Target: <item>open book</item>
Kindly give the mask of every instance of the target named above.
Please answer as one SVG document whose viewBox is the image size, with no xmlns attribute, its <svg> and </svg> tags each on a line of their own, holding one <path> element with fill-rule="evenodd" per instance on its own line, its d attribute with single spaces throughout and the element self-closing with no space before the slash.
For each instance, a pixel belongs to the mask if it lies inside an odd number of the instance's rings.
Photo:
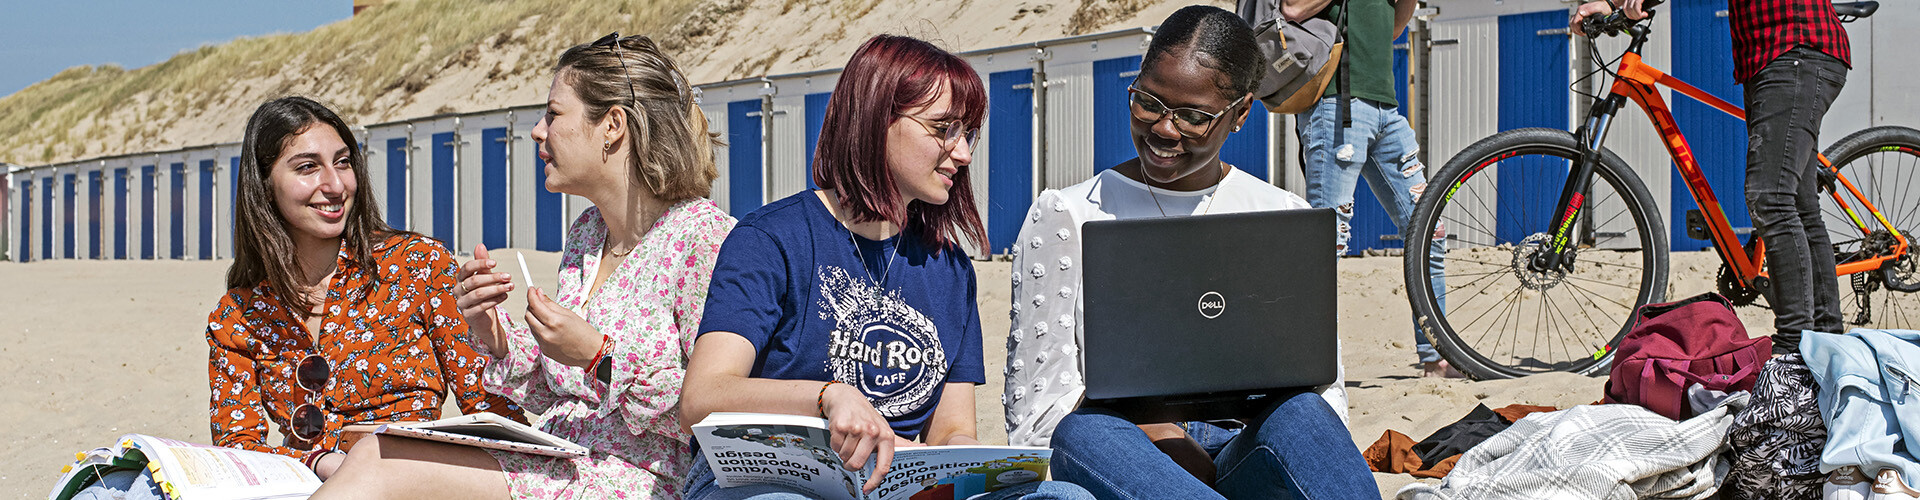
<svg viewBox="0 0 1920 500">
<path fill-rule="evenodd" d="M 321 481 L 297 459 L 287 456 L 192 443 L 138 434 L 128 434 L 120 438 L 116 445 L 76 454 L 76 463 L 66 467 L 49 495 L 49 500 L 67 500 L 101 476 L 124 470 L 149 470 L 163 492 L 172 500 L 218 500 L 305 499 L 320 486 Z"/>
<path fill-rule="evenodd" d="M 800 489 L 827 500 L 961 500 L 1005 487 L 1044 479 L 1051 453 L 1048 448 L 1000 446 L 937 446 L 896 448 L 890 470 L 877 488 L 871 494 L 862 494 L 861 487 L 876 466 L 873 458 L 861 470 L 849 471 L 831 446 L 825 419 L 791 415 L 715 412 L 694 426 L 694 435 L 721 488 L 767 483 Z"/>
<path fill-rule="evenodd" d="M 427 422 L 401 422 L 381 424 L 360 424 L 347 426 L 343 431 L 350 433 L 385 434 L 437 441 L 461 445 L 561 457 L 582 457 L 588 454 L 587 448 L 493 413 L 476 413 Z"/>
</svg>

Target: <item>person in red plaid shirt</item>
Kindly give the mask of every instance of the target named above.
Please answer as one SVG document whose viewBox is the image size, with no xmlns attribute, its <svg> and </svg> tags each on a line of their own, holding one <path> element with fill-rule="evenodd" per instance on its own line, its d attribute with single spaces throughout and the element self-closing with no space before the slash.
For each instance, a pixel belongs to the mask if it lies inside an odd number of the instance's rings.
<svg viewBox="0 0 1920 500">
<path fill-rule="evenodd" d="M 1826 439 L 1824 424 L 1813 396 L 1815 385 L 1799 353 L 1801 331 L 1841 332 L 1834 254 L 1819 209 L 1817 163 L 1818 134 L 1822 118 L 1843 87 L 1850 64 L 1850 43 L 1830 0 L 1730 0 L 1729 5 L 1736 81 L 1743 84 L 1749 140 L 1745 194 L 1758 237 L 1765 243 L 1771 284 L 1766 294 L 1776 316 L 1772 359 L 1763 369 L 1748 406 L 1737 415 L 1728 436 L 1735 453 L 1724 488 L 1735 499 L 1782 498 L 1817 498 L 1826 490 L 1851 490 L 1864 498 L 1869 481 L 1854 467 L 1843 467 L 1823 475 L 1819 458 Z M 1575 11 L 1568 25 L 1577 34 L 1587 16 L 1605 16 L 1617 8 L 1637 20 L 1662 0 L 1622 0 L 1617 5 L 1604 1 L 1587 2 Z M 1910 491 L 1896 474 L 1880 477 L 1875 492 Z"/>
</svg>

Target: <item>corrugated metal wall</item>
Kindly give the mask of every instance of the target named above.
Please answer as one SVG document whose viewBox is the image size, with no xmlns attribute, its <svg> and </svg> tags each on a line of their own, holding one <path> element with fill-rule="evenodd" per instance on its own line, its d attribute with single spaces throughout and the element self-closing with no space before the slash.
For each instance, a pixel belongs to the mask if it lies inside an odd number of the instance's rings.
<svg viewBox="0 0 1920 500">
<path fill-rule="evenodd" d="M 1134 155 L 1126 130 L 1125 87 L 1135 75 L 1150 32 L 1133 30 L 966 53 L 990 88 L 990 110 L 970 173 L 995 248 L 1001 252 L 1017 232 L 1034 192 L 1077 183 Z M 79 161 L 23 170 L 12 177 L 7 224 L 11 258 L 229 258 L 238 144 L 220 145 Z M 543 113 L 539 106 L 371 125 L 361 135 L 369 155 L 369 181 L 391 225 L 428 234 L 462 250 L 476 243 L 558 250 L 566 226 L 589 204 L 582 199 L 545 192 L 544 167 L 527 135 Z M 1562 36 L 1541 31 L 1564 27 L 1566 5 L 1549 0 L 1510 0 L 1494 3 L 1446 0 L 1431 23 L 1428 153 L 1429 170 L 1437 170 L 1465 146 L 1505 128 L 1526 125 L 1566 128 L 1586 110 L 1565 86 L 1587 72 Z M 735 215 L 811 186 L 809 167 L 835 74 L 831 71 L 715 83 L 696 89 L 710 128 L 729 143 L 714 150 L 721 173 L 711 199 Z M 1854 71 L 1822 127 L 1823 145 L 1870 125 L 1920 125 L 1920 79 L 1887 48 L 1910 42 L 1897 27 L 1920 22 L 1920 11 L 1888 8 L 1869 19 L 1846 25 L 1853 37 Z M 1739 104 L 1727 65 L 1725 0 L 1677 0 L 1658 22 L 1642 59 Z M 1734 224 L 1747 225 L 1737 177 L 1744 164 L 1743 125 L 1664 90 L 1704 167 L 1711 175 Z M 1630 105 L 1615 121 L 1607 144 L 1645 180 L 1673 234 L 1675 248 L 1690 248 L 1678 218 L 1693 202 L 1676 190 L 1669 158 L 1640 110 Z M 1285 184 L 1299 186 L 1296 163 L 1280 141 L 1261 141 L 1263 137 L 1291 135 L 1290 119 L 1256 112 L 1222 155 L 1239 168 L 1272 181 L 1283 166 L 1295 169 Z M 1355 249 L 1399 244 L 1379 237 L 1393 231 L 1381 212 L 1379 230 L 1356 230 Z M 1511 197 L 1558 195 L 1516 182 L 1499 190 Z M 1602 58 L 1617 56 L 1626 40 L 1615 38 L 1598 41 Z M 1544 42 L 1561 52 L 1516 49 L 1508 44 Z M 1396 73 L 1405 81 L 1404 54 L 1396 54 Z M 1448 228 L 1462 239 L 1474 239 L 1470 228 Z M 1500 202 L 1496 193 L 1460 193 L 1491 198 L 1489 206 Z M 771 109 L 763 109 L 761 92 L 773 95 Z M 1365 188 L 1355 196 L 1377 206 Z M 1287 127 L 1277 135 L 1261 127 Z"/>
</svg>

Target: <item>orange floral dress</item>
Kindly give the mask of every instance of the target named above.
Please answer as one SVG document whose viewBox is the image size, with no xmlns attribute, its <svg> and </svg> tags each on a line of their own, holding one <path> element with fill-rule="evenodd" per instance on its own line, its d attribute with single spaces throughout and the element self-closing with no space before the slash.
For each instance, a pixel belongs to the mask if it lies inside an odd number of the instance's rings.
<svg viewBox="0 0 1920 500">
<path fill-rule="evenodd" d="M 397 234 L 373 245 L 370 263 L 355 262 L 343 246 L 324 304 L 324 317 L 317 341 L 266 284 L 229 290 L 209 316 L 207 339 L 210 348 L 211 430 L 215 445 L 303 457 L 317 450 L 348 448 L 340 439 L 342 426 L 361 422 L 439 419 L 443 400 L 454 397 L 463 413 L 492 412 L 525 422 L 521 409 L 506 398 L 486 393 L 479 378 L 489 358 L 474 349 L 452 293 L 457 263 L 439 243 L 419 235 Z M 295 407 L 312 401 L 327 414 L 327 433 L 311 446 L 291 437 L 288 424 Z M 332 375 L 321 394 L 310 394 L 295 381 L 295 369 L 302 359 L 316 351 L 328 360 Z M 279 445 L 266 444 L 267 421 L 272 421 L 284 437 Z"/>
</svg>

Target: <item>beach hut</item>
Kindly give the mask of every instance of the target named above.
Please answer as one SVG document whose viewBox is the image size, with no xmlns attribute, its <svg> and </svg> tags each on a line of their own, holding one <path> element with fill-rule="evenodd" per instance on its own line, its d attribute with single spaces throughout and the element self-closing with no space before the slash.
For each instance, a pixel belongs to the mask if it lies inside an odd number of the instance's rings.
<svg viewBox="0 0 1920 500">
<path fill-rule="evenodd" d="M 411 124 L 403 121 L 367 126 L 367 170 L 369 174 L 369 183 L 387 225 L 394 228 L 405 229 L 411 227 L 408 199 L 412 147 L 410 142 Z"/>
<path fill-rule="evenodd" d="M 80 244 L 83 254 L 80 258 L 101 260 L 107 249 L 103 236 L 107 228 L 101 219 L 105 212 L 103 202 L 106 195 L 106 173 L 100 160 L 87 160 L 78 163 L 77 167 L 80 172 L 83 193 L 80 201 L 81 236 Z"/>
<path fill-rule="evenodd" d="M 102 201 L 102 205 L 105 212 L 102 218 L 104 227 L 105 258 L 120 260 L 129 259 L 137 250 L 132 248 L 133 239 L 130 235 L 131 221 L 129 215 L 132 209 L 131 196 L 137 185 L 136 172 L 131 164 L 133 160 L 126 156 L 116 156 L 103 159 L 103 170 L 106 174 L 105 194 Z"/>
<path fill-rule="evenodd" d="M 439 241 L 450 249 L 458 248 L 456 238 L 459 215 L 458 190 L 459 118 L 454 116 L 439 116 L 412 121 L 411 143 L 417 168 L 410 169 L 407 181 L 409 188 L 407 209 L 410 223 L 409 228 Z"/>
<path fill-rule="evenodd" d="M 19 224 L 14 221 L 19 210 L 13 177 L 14 166 L 0 162 L 0 260 L 21 261 L 20 252 L 13 248 L 13 243 L 17 241 L 16 228 Z"/>
<path fill-rule="evenodd" d="M 240 169 L 241 143 L 226 143 L 214 146 L 214 157 L 219 172 L 214 175 L 216 185 L 214 189 L 213 226 L 217 232 L 212 243 L 214 258 L 229 259 L 234 257 L 234 220 Z"/>
<path fill-rule="evenodd" d="M 538 157 L 539 145 L 532 140 L 531 133 L 544 117 L 545 106 L 531 106 L 510 109 L 508 156 L 510 189 L 508 194 L 511 232 L 509 247 L 555 252 L 563 250 L 566 227 L 572 222 L 568 217 L 567 205 L 586 206 L 586 201 L 577 197 L 550 192 L 545 187 L 545 162 Z"/>
<path fill-rule="evenodd" d="M 768 180 L 767 201 L 777 200 L 801 191 L 818 188 L 813 181 L 811 167 L 827 107 L 841 70 L 833 69 L 768 77 L 768 93 L 772 116 Z"/>
<path fill-rule="evenodd" d="M 159 153 L 159 161 L 162 166 L 162 177 L 157 206 L 160 213 L 160 227 L 155 234 L 160 243 L 156 245 L 160 250 L 159 258 L 174 259 L 187 258 L 190 245 L 189 236 L 189 211 L 191 191 L 189 187 L 193 170 L 187 150 L 177 150 Z"/>
<path fill-rule="evenodd" d="M 1039 191 L 1036 130 L 1040 115 L 1036 98 L 1037 80 L 1040 76 L 1040 49 L 1031 43 L 1016 46 L 988 49 L 961 54 L 973 67 L 987 87 L 989 109 L 972 154 L 969 175 L 976 191 L 976 203 L 983 212 L 982 221 L 986 226 L 990 249 L 972 253 L 976 256 L 1007 253 L 1025 221 L 1028 208 Z"/>
<path fill-rule="evenodd" d="M 1041 138 L 1045 145 L 1041 168 L 1044 188 L 1063 188 L 1090 178 L 1098 172 L 1136 156 L 1130 137 L 1127 87 L 1137 75 L 1141 57 L 1151 38 L 1151 29 L 1137 28 L 1120 31 L 1086 35 L 1042 42 L 1040 58 L 1045 75 Z"/>
<path fill-rule="evenodd" d="M 0 163 L 0 179 L 4 179 L 5 191 L 9 193 L 7 197 L 7 217 L 3 220 L 6 227 L 7 259 L 17 262 L 28 262 L 34 250 L 31 235 L 33 216 L 32 205 L 34 185 L 28 172 L 14 166 Z"/>
<path fill-rule="evenodd" d="M 214 247 L 217 240 L 216 217 L 217 188 L 222 157 L 217 148 L 212 145 L 186 149 L 189 177 L 187 181 L 186 214 L 186 258 L 209 260 L 214 259 Z"/>
<path fill-rule="evenodd" d="M 464 115 L 457 118 L 459 143 L 458 164 L 459 195 L 455 211 L 459 220 L 453 252 L 470 253 L 476 243 L 490 248 L 505 248 L 509 240 L 509 157 L 511 116 L 505 109 Z"/>
<path fill-rule="evenodd" d="M 720 181 L 715 184 L 715 201 L 731 214 L 737 217 L 752 211 L 771 199 L 767 196 L 768 143 L 766 139 L 768 126 L 762 115 L 769 111 L 769 83 L 760 78 L 722 82 L 701 86 L 701 108 L 708 114 L 711 130 L 721 133 L 727 145 L 722 152 L 716 152 L 716 162 L 721 172 Z"/>
</svg>

